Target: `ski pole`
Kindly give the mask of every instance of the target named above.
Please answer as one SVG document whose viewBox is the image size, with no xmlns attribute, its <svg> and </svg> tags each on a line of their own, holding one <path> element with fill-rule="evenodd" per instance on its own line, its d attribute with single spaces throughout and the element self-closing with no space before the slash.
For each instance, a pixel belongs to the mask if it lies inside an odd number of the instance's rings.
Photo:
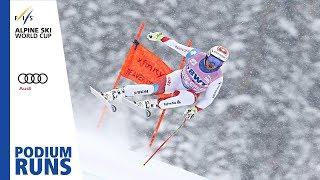
<svg viewBox="0 0 320 180">
<path fill-rule="evenodd" d="M 184 126 L 187 119 L 188 118 L 185 118 L 181 125 L 164 141 L 154 152 L 144 163 L 143 166 L 144 166 L 154 157 L 156 153 L 158 153 L 163 146 L 175 135 L 177 134 L 180 129 Z"/>
</svg>

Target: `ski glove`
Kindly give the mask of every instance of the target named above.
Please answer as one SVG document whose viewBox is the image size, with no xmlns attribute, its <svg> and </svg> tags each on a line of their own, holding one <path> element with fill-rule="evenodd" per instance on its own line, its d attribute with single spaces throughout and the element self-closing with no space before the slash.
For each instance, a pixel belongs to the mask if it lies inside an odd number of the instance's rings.
<svg viewBox="0 0 320 180">
<path fill-rule="evenodd" d="M 184 113 L 184 117 L 189 120 L 193 118 L 194 116 L 198 111 L 198 110 L 195 106 L 187 109 L 186 110 Z"/>
<path fill-rule="evenodd" d="M 162 38 L 166 36 L 162 33 L 160 32 L 152 32 L 154 33 L 149 33 L 147 36 L 147 38 L 151 41 L 161 41 Z"/>
</svg>

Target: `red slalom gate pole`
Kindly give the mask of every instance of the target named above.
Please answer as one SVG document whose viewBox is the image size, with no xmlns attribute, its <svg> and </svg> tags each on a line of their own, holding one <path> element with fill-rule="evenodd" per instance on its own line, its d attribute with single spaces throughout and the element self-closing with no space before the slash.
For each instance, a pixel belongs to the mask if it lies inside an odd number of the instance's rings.
<svg viewBox="0 0 320 180">
<path fill-rule="evenodd" d="M 103 124 L 104 120 L 104 116 L 107 111 L 107 110 L 106 106 L 104 106 L 101 111 L 98 122 L 97 127 L 97 128 L 101 128 Z M 139 40 L 144 29 L 144 22 L 142 22 L 139 27 L 139 29 L 134 38 L 135 40 Z M 119 72 L 115 81 L 113 85 L 113 89 L 117 88 L 119 86 L 121 78 L 122 78 L 121 71 L 120 69 L 120 72 Z"/>
<path fill-rule="evenodd" d="M 165 110 L 162 110 L 161 114 L 156 124 L 156 127 L 151 137 L 150 144 L 149 142 L 149 147 L 151 147 L 154 142 L 154 141 L 156 138 L 161 124 L 164 118 Z"/>
<path fill-rule="evenodd" d="M 139 29 L 134 38 L 134 40 L 138 40 L 137 41 L 139 40 L 144 29 L 144 22 L 142 22 L 139 27 Z M 121 75 L 120 71 L 117 77 L 115 82 L 114 83 L 113 88 L 117 88 L 119 85 L 120 80 L 122 76 Z"/>
</svg>

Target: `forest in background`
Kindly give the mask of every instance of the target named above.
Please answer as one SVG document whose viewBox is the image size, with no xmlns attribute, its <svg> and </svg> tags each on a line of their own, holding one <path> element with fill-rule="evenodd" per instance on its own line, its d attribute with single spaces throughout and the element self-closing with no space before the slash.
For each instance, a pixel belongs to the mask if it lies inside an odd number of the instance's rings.
<svg viewBox="0 0 320 180">
<path fill-rule="evenodd" d="M 195 117 L 167 147 L 160 155 L 163 161 L 209 178 L 219 175 L 227 175 L 236 179 L 320 179 L 320 33 L 320 1 L 314 0 L 299 1 L 295 0 L 216 0 L 212 1 L 208 0 L 134 0 L 130 1 L 94 0 L 80 1 L 58 0 L 58 7 L 70 87 L 74 111 L 82 112 L 84 103 L 88 103 L 89 84 L 104 90 L 109 90 L 122 64 L 139 24 L 143 21 L 146 25 L 141 42 L 163 59 L 172 67 L 177 67 L 181 58 L 179 54 L 159 43 L 148 41 L 145 37 L 148 32 L 161 31 L 181 43 L 192 40 L 193 46 L 205 51 L 214 45 L 220 44 L 228 47 L 231 53 L 229 61 L 223 68 L 224 82 L 220 92 L 213 104 Z M 152 133 L 155 121 L 130 121 L 136 135 L 132 141 L 132 149 L 138 149 Z M 158 141 L 164 140 L 171 131 L 176 128 L 180 121 L 185 108 L 178 108 L 168 112 L 164 127 L 161 130 Z"/>
</svg>

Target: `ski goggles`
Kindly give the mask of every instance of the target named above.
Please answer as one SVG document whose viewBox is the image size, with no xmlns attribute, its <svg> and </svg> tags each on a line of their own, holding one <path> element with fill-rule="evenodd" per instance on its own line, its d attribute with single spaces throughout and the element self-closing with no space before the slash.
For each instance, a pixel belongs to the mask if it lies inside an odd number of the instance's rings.
<svg viewBox="0 0 320 180">
<path fill-rule="evenodd" d="M 218 58 L 212 55 L 207 55 L 205 62 L 207 68 L 210 69 L 216 69 L 220 68 L 223 64 L 223 61 L 222 61 Z"/>
</svg>

